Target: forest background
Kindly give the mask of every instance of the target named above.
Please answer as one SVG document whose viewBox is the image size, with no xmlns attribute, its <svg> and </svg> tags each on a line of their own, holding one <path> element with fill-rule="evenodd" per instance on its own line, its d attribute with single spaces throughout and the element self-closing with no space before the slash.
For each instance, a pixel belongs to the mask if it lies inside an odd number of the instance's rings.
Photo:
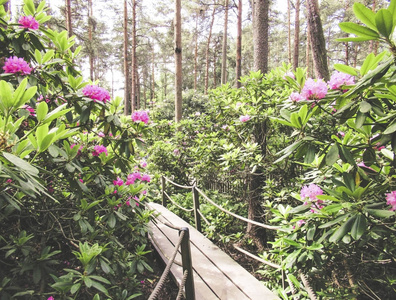
<svg viewBox="0 0 396 300">
<path fill-rule="evenodd" d="M 98 80 L 111 91 L 112 96 L 126 95 L 129 100 L 135 95 L 136 107 L 155 108 L 167 111 L 164 118 L 173 119 L 175 86 L 174 79 L 174 2 L 169 0 L 159 1 L 112 1 L 50 0 L 46 2 L 52 10 L 47 13 L 55 15 L 49 23 L 58 28 L 69 29 L 69 35 L 76 35 L 76 46 L 81 45 L 83 50 L 78 63 L 87 78 Z M 254 69 L 252 1 L 244 0 L 234 1 L 181 1 L 182 55 L 182 74 L 190 74 L 183 77 L 182 83 L 183 97 L 189 99 L 196 90 L 203 93 L 226 82 L 237 84 L 236 78 L 247 74 Z M 314 67 L 307 19 L 308 14 L 306 1 L 279 1 L 269 1 L 267 69 L 271 69 L 286 63 L 292 64 L 293 68 L 307 67 L 307 76 L 312 75 Z M 334 64 L 341 63 L 355 67 L 361 64 L 365 56 L 372 51 L 376 51 L 374 43 L 340 43 L 335 39 L 346 36 L 338 27 L 339 22 L 354 21 L 352 3 L 359 2 L 375 11 L 389 4 L 387 1 L 328 1 L 320 1 L 319 9 L 327 51 L 327 63 L 330 70 Z M 11 0 L 12 14 L 19 14 L 23 2 L 19 0 Z M 241 32 L 238 33 L 238 13 L 241 9 Z M 132 67 L 135 71 L 135 84 L 132 83 Z M 66 8 L 70 5 L 70 15 Z M 240 35 L 241 42 L 237 43 Z"/>
</svg>

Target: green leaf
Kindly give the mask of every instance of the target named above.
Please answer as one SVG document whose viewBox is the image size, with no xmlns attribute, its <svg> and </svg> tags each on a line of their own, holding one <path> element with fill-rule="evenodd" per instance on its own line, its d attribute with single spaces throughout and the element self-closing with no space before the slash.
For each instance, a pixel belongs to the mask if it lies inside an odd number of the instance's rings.
<svg viewBox="0 0 396 300">
<path fill-rule="evenodd" d="M 23 8 L 24 11 L 26 15 L 34 15 L 35 11 L 35 9 L 34 5 L 33 0 L 24 0 L 24 4 L 25 4 Z"/>
<path fill-rule="evenodd" d="M 386 130 L 382 133 L 385 135 L 390 134 L 396 131 L 396 121 L 393 121 L 390 126 L 386 128 Z"/>
<path fill-rule="evenodd" d="M 49 61 L 49 60 L 53 58 L 55 52 L 53 51 L 55 50 L 49 50 L 46 54 L 45 52 L 44 58 L 43 56 L 42 62 L 45 63 Z"/>
<path fill-rule="evenodd" d="M 358 19 L 366 25 L 366 26 L 375 31 L 377 31 L 377 28 L 375 22 L 375 14 L 373 11 L 362 4 L 357 2 L 358 3 L 354 3 L 353 8 L 354 13 Z"/>
<path fill-rule="evenodd" d="M 285 260 L 285 267 L 287 268 L 291 268 L 296 260 L 299 254 L 301 253 L 302 249 L 299 249 L 295 251 L 288 255 Z"/>
<path fill-rule="evenodd" d="M 353 216 L 350 218 L 335 231 L 329 239 L 329 242 L 334 243 L 336 243 L 341 239 L 350 231 L 353 224 L 356 218 L 356 216 Z"/>
<path fill-rule="evenodd" d="M 360 69 L 360 71 L 361 75 L 365 75 L 370 70 L 372 65 L 374 64 L 375 55 L 372 53 L 370 53 L 366 58 L 363 63 Z"/>
<path fill-rule="evenodd" d="M 107 295 L 108 297 L 108 292 L 106 288 L 100 283 L 96 281 L 93 281 L 92 284 L 93 287 L 103 293 Z"/>
<path fill-rule="evenodd" d="M 338 71 L 354 76 L 357 76 L 357 69 L 350 66 L 345 65 L 341 64 L 334 64 L 334 68 Z"/>
<path fill-rule="evenodd" d="M 301 248 L 301 245 L 297 242 L 293 240 L 285 238 L 281 239 L 286 243 L 292 246 L 294 246 L 298 248 Z"/>
<path fill-rule="evenodd" d="M 378 40 L 379 36 L 377 32 L 371 29 L 361 25 L 351 22 L 343 22 L 339 24 L 339 26 L 343 31 L 347 33 L 351 33 L 356 35 L 359 37 L 369 38 L 374 40 Z"/>
<path fill-rule="evenodd" d="M 116 224 L 116 219 L 114 214 L 110 214 L 108 220 L 108 222 L 107 222 L 110 228 L 114 228 Z"/>
<path fill-rule="evenodd" d="M 325 157 L 326 163 L 328 166 L 332 166 L 339 158 L 339 152 L 337 144 L 335 144 L 331 146 L 328 152 Z"/>
<path fill-rule="evenodd" d="M 93 283 L 93 281 L 90 277 L 86 276 L 84 276 L 83 279 L 84 283 L 88 288 L 92 287 Z"/>
<path fill-rule="evenodd" d="M 70 292 L 71 294 L 75 294 L 80 288 L 81 287 L 81 283 L 77 283 L 75 284 L 71 287 Z"/>
<path fill-rule="evenodd" d="M 349 216 L 351 214 L 345 214 L 341 215 L 331 221 L 328 222 L 319 226 L 318 228 L 323 229 L 323 228 L 327 228 L 339 223 Z"/>
<path fill-rule="evenodd" d="M 363 235 L 366 230 L 367 226 L 367 221 L 364 215 L 360 214 L 356 216 L 356 218 L 351 230 L 351 235 L 354 240 L 358 240 Z"/>
<path fill-rule="evenodd" d="M 314 237 L 316 231 L 316 227 L 314 226 L 310 227 L 307 231 L 307 239 L 308 241 L 312 241 Z"/>
<path fill-rule="evenodd" d="M 9 161 L 19 168 L 21 171 L 26 172 L 32 175 L 38 175 L 39 173 L 39 171 L 34 167 L 30 164 L 24 160 L 10 153 L 4 152 L 2 152 L 3 156 Z"/>
<path fill-rule="evenodd" d="M 35 49 L 35 53 L 34 55 L 36 60 L 39 65 L 43 64 L 42 63 L 42 57 L 41 52 L 37 49 Z"/>
<path fill-rule="evenodd" d="M 366 113 L 370 111 L 372 106 L 371 105 L 371 104 L 366 101 L 362 101 L 360 104 L 360 110 L 362 113 Z"/>
<path fill-rule="evenodd" d="M 368 37 L 350 37 L 346 38 L 337 38 L 336 41 L 341 42 L 363 42 L 372 40 L 372 38 Z"/>
<path fill-rule="evenodd" d="M 46 116 L 48 112 L 48 106 L 46 102 L 44 101 L 43 101 L 38 104 L 36 109 L 37 119 L 38 121 L 42 121 Z"/>
<path fill-rule="evenodd" d="M 364 210 L 368 212 L 367 213 L 373 216 L 381 218 L 387 218 L 393 216 L 395 216 L 395 212 L 387 210 L 375 209 L 366 209 Z"/>
<path fill-rule="evenodd" d="M 361 128 L 364 124 L 366 120 L 366 114 L 361 112 L 362 111 L 358 111 L 356 115 L 355 124 L 355 125 L 357 129 Z"/>
<path fill-rule="evenodd" d="M 56 132 L 52 132 L 52 133 L 46 135 L 39 145 L 39 150 L 40 152 L 44 152 L 54 141 L 56 136 Z"/>
<path fill-rule="evenodd" d="M 375 22 L 378 30 L 385 38 L 389 39 L 393 31 L 393 17 L 391 13 L 391 12 L 386 9 L 380 9 L 376 14 L 375 18 Z"/>
</svg>

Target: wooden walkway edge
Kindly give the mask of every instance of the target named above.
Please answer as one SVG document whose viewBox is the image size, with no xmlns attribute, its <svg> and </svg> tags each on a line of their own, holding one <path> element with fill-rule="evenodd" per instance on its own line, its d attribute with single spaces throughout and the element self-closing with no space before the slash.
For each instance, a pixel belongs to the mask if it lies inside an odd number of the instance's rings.
<svg viewBox="0 0 396 300">
<path fill-rule="evenodd" d="M 190 234 L 190 241 L 192 260 L 194 275 L 195 294 L 197 300 L 209 300 L 213 299 L 230 300 L 242 300 L 246 299 L 259 300 L 270 300 L 279 298 L 252 275 L 197 230 L 179 217 L 168 210 L 160 204 L 152 203 L 147 203 L 147 208 L 154 211 L 160 215 L 157 216 L 158 222 L 149 222 L 150 233 L 149 237 L 154 247 L 166 264 L 173 253 L 179 237 L 178 231 L 170 228 L 160 221 L 166 221 L 178 227 L 185 227 L 189 228 Z M 173 275 L 179 285 L 182 277 L 182 269 L 181 265 L 174 264 L 171 269 Z M 181 262 L 180 252 L 176 257 L 176 262 Z"/>
</svg>

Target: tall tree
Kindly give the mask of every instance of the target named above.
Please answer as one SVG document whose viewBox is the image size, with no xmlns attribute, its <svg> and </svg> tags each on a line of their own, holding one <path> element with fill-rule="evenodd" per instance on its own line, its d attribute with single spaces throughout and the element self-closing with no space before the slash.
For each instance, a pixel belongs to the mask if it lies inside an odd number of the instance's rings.
<svg viewBox="0 0 396 300">
<path fill-rule="evenodd" d="M 197 89 L 197 85 L 198 69 L 198 22 L 201 11 L 202 10 L 198 9 L 196 15 L 195 29 L 194 36 L 194 91 L 198 90 Z"/>
<path fill-rule="evenodd" d="M 221 84 L 225 84 L 227 81 L 227 41 L 228 37 L 227 34 L 228 26 L 228 22 L 229 0 L 225 0 L 224 9 L 225 9 L 224 24 L 223 34 L 222 53 L 222 60 L 221 79 Z"/>
<path fill-rule="evenodd" d="M 128 5 L 128 1 L 124 0 L 124 11 L 123 32 L 123 53 L 124 71 L 124 75 L 125 79 L 124 84 L 124 115 L 128 115 L 130 110 L 129 91 L 129 84 L 130 80 L 129 75 L 128 54 L 128 11 L 127 7 Z"/>
<path fill-rule="evenodd" d="M 88 0 L 88 29 L 89 49 L 89 56 L 90 76 L 90 80 L 93 81 L 94 79 L 94 55 L 93 36 L 93 22 L 94 24 L 93 15 L 93 11 L 92 0 Z"/>
<path fill-rule="evenodd" d="M 328 82 L 329 79 L 329 72 L 327 62 L 327 54 L 325 41 L 322 24 L 320 17 L 319 9 L 318 0 L 307 0 L 309 30 L 310 41 L 311 40 L 312 55 L 314 63 L 315 76 L 318 78 L 321 78 Z"/>
<path fill-rule="evenodd" d="M 206 52 L 206 62 L 205 81 L 205 91 L 204 89 L 205 94 L 207 94 L 209 83 L 209 62 L 210 64 L 209 56 L 210 44 L 211 42 L 212 32 L 214 21 L 216 9 L 216 8 L 215 4 L 213 7 L 209 32 L 205 54 Z"/>
<path fill-rule="evenodd" d="M 298 65 L 299 57 L 299 46 L 300 40 L 299 42 L 300 28 L 300 0 L 296 0 L 295 7 L 295 15 L 294 34 L 294 47 L 293 64 L 293 68 L 294 70 L 297 69 Z"/>
<path fill-rule="evenodd" d="M 73 35 L 72 22 L 71 3 L 71 0 L 65 0 L 65 4 L 66 20 L 66 29 L 68 32 L 68 36 L 71 37 Z"/>
<path fill-rule="evenodd" d="M 287 0 L 287 11 L 288 27 L 287 25 L 288 31 L 288 63 L 290 64 L 292 63 L 291 56 L 291 21 L 291 8 L 290 1 L 292 0 Z"/>
<path fill-rule="evenodd" d="M 132 0 L 132 37 L 131 58 L 131 111 L 134 112 L 137 108 L 137 80 L 136 49 L 137 45 L 136 34 L 136 0 Z"/>
<path fill-rule="evenodd" d="M 239 88 L 241 87 L 240 79 L 241 75 L 241 70 L 242 50 L 242 0 L 238 0 L 238 6 L 237 27 L 237 34 L 236 55 L 236 87 Z"/>
<path fill-rule="evenodd" d="M 254 58 L 254 72 L 259 70 L 264 74 L 268 72 L 268 52 L 269 48 L 268 46 L 269 14 L 269 0 L 253 0 L 253 36 Z"/>
<path fill-rule="evenodd" d="M 175 16 L 174 25 L 175 43 L 174 47 L 175 59 L 175 122 L 177 123 L 181 121 L 182 117 L 182 49 L 181 26 L 181 0 L 175 0 Z"/>
</svg>

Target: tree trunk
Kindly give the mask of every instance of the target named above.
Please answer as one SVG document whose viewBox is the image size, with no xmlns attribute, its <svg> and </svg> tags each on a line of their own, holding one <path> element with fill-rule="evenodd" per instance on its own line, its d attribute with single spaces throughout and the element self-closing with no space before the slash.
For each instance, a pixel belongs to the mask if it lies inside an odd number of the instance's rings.
<svg viewBox="0 0 396 300">
<path fill-rule="evenodd" d="M 124 30 L 124 58 L 123 56 L 124 62 L 124 74 L 125 78 L 124 87 L 124 115 L 128 115 L 130 111 L 129 87 L 130 77 L 129 79 L 128 50 L 128 21 L 127 4 L 128 6 L 127 0 L 124 0 L 124 24 L 123 22 Z"/>
<path fill-rule="evenodd" d="M 136 0 L 132 0 L 132 40 L 131 61 L 131 110 L 132 112 L 136 111 L 137 107 L 137 79 L 136 50 Z"/>
<path fill-rule="evenodd" d="M 268 28 L 269 0 L 254 0 L 253 5 L 254 6 L 253 13 L 253 44 L 254 52 L 253 56 L 254 64 L 254 71 L 258 71 L 260 70 L 262 74 L 268 73 Z"/>
<path fill-rule="evenodd" d="M 182 60 L 181 25 L 181 0 L 175 0 L 175 20 L 174 24 L 175 28 L 174 33 L 175 31 L 175 44 L 174 48 L 175 56 L 175 122 L 177 123 L 181 121 L 182 117 Z"/>
<path fill-rule="evenodd" d="M 151 81 L 150 98 L 150 102 L 152 102 L 154 101 L 155 93 L 155 59 L 155 54 L 153 46 L 152 48 L 152 64 L 151 77 Z"/>
<path fill-rule="evenodd" d="M 225 84 L 227 81 L 227 72 L 226 68 L 227 64 L 227 42 L 228 36 L 227 38 L 228 20 L 228 10 L 229 0 L 225 0 L 225 7 L 224 26 L 223 34 L 222 53 L 222 60 L 221 79 L 221 84 Z"/>
<path fill-rule="evenodd" d="M 71 4 L 71 0 L 65 0 L 66 19 L 66 30 L 68 31 L 68 35 L 70 38 L 73 34 L 72 25 L 72 21 Z"/>
<path fill-rule="evenodd" d="M 204 92 L 206 96 L 207 93 L 209 84 L 209 62 L 210 64 L 209 56 L 209 52 L 211 39 L 213 26 L 214 22 L 215 13 L 216 9 L 216 6 L 213 6 L 212 16 L 211 17 L 211 21 L 210 25 L 208 38 L 206 48 L 206 61 L 205 80 L 205 88 Z"/>
<path fill-rule="evenodd" d="M 93 37 L 93 13 L 92 0 L 88 0 L 88 25 L 89 45 L 89 56 L 90 76 L 90 80 L 93 81 L 94 81 L 94 56 Z"/>
<path fill-rule="evenodd" d="M 306 74 L 307 78 L 309 77 L 310 73 L 310 50 L 311 46 L 310 35 L 310 28 L 308 23 L 307 26 L 306 43 L 306 66 L 307 70 Z"/>
<path fill-rule="evenodd" d="M 288 63 L 290 64 L 292 63 L 291 56 L 291 21 L 291 12 L 290 1 L 292 0 L 287 0 L 287 9 L 288 27 Z"/>
<path fill-rule="evenodd" d="M 198 90 L 197 89 L 198 63 L 198 24 L 199 14 L 201 13 L 197 13 L 196 17 L 195 32 L 195 40 L 194 61 L 194 91 Z"/>
<path fill-rule="evenodd" d="M 295 71 L 298 67 L 299 57 L 299 43 L 300 23 L 300 0 L 296 0 L 295 9 L 295 15 L 294 34 L 294 47 L 293 64 L 293 68 Z"/>
<path fill-rule="evenodd" d="M 319 10 L 318 0 L 307 0 L 308 10 L 308 18 L 310 37 L 311 42 L 314 65 L 315 75 L 317 78 L 321 78 L 328 82 L 329 78 L 329 72 L 327 62 L 327 54 L 325 41 Z"/>
<path fill-rule="evenodd" d="M 241 87 L 240 79 L 241 75 L 241 66 L 242 38 L 242 0 L 238 0 L 238 7 L 237 28 L 237 35 L 236 56 L 236 87 L 239 88 Z"/>
</svg>

